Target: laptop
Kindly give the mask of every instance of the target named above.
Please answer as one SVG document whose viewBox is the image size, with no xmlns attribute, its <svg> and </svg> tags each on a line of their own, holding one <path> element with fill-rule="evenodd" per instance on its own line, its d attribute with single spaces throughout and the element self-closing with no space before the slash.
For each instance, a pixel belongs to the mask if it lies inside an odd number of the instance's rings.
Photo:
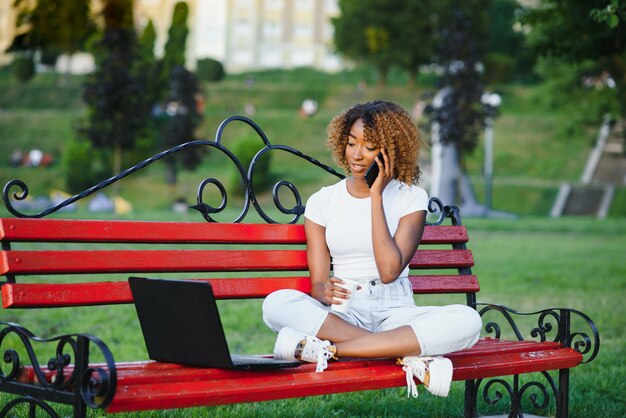
<svg viewBox="0 0 626 418">
<path fill-rule="evenodd" d="M 272 369 L 297 366 L 302 363 L 295 361 L 276 360 L 270 356 L 230 354 L 211 284 L 204 281 L 176 280 L 138 277 L 129 277 L 129 282 L 149 357 L 154 360 L 200 367 L 252 370 Z"/>
</svg>

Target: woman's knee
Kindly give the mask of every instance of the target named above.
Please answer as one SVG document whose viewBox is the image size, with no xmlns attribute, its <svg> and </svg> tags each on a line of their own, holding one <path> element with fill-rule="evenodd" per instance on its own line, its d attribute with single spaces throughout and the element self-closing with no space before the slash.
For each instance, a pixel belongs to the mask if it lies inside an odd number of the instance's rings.
<svg viewBox="0 0 626 418">
<path fill-rule="evenodd" d="M 301 297 L 302 293 L 292 289 L 282 289 L 270 293 L 264 300 L 262 305 L 263 319 L 266 325 L 277 332 L 282 328 L 281 323 L 288 314 L 287 305 L 291 302 Z"/>
<path fill-rule="evenodd" d="M 270 316 L 274 316 L 276 314 L 285 314 L 284 306 L 290 301 L 298 297 L 301 292 L 291 289 L 282 289 L 273 292 L 268 295 L 263 302 L 262 308 L 264 315 Z"/>
<path fill-rule="evenodd" d="M 458 304 L 460 305 L 452 305 L 458 316 L 459 324 L 462 324 L 462 329 L 465 334 L 465 340 L 471 341 L 470 346 L 474 345 L 479 338 L 482 327 L 482 320 L 480 314 L 474 309 L 468 306 Z"/>
</svg>

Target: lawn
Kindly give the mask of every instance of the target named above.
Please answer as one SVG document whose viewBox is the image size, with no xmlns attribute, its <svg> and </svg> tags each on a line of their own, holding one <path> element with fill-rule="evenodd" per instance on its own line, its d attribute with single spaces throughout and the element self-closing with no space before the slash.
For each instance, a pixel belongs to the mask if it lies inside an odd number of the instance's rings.
<svg viewBox="0 0 626 418">
<path fill-rule="evenodd" d="M 552 307 L 570 307 L 587 313 L 597 323 L 602 339 L 600 354 L 594 362 L 577 367 L 571 374 L 571 392 L 570 417 L 620 417 L 626 415 L 626 407 L 622 395 L 626 389 L 626 366 L 622 360 L 623 350 L 626 340 L 623 330 L 626 325 L 626 309 L 621 299 L 626 290 L 626 265 L 622 262 L 626 236 L 626 219 L 597 220 L 574 218 L 557 219 L 523 218 L 513 221 L 501 221 L 478 219 L 466 220 L 470 233 L 470 247 L 474 252 L 476 263 L 474 271 L 479 277 L 482 289 L 478 296 L 479 301 L 506 304 L 520 311 L 531 311 Z M 144 416 L 158 417 L 217 416 L 227 417 L 246 416 L 386 416 L 451 417 L 462 416 L 463 384 L 456 382 L 448 399 L 435 398 L 422 389 L 419 399 L 407 399 L 403 388 L 289 400 L 143 414 L 123 414 L 119 417 Z M 17 321 L 29 327 L 38 335 L 46 336 L 75 331 L 90 332 L 100 337 L 112 348 L 117 360 L 134 360 L 147 358 L 132 305 L 107 307 L 18 311 L 2 311 L 3 320 Z M 260 353 L 271 352 L 275 336 L 262 324 L 259 301 L 220 301 L 220 307 L 231 350 L 246 353 Z M 459 302 L 458 298 L 428 296 L 418 297 L 418 303 L 439 303 Z M 503 408 L 487 407 L 482 403 L 481 414 L 502 413 Z M 548 410 L 553 413 L 554 404 L 552 399 Z M 168 218 L 169 214 L 161 213 L 162 219 Z M 71 319 L 80 318 L 78 323 Z"/>
</svg>

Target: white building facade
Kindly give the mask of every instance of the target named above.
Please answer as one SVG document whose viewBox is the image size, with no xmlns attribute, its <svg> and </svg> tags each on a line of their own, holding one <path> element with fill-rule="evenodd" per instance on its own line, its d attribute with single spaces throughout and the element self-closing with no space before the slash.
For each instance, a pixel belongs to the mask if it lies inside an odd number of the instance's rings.
<svg viewBox="0 0 626 418">
<path fill-rule="evenodd" d="M 190 12 L 188 24 L 189 32 L 187 48 L 187 65 L 192 69 L 198 59 L 211 58 L 221 61 L 227 72 L 234 73 L 260 69 L 279 68 L 311 67 L 326 71 L 337 71 L 343 68 L 343 62 L 334 51 L 332 18 L 339 14 L 337 0 L 187 0 Z M 158 33 L 156 55 L 162 54 L 176 0 L 139 0 L 135 9 L 136 18 L 143 26 L 151 19 Z"/>
<path fill-rule="evenodd" d="M 227 72 L 233 73 L 273 68 L 311 67 L 326 71 L 337 71 L 343 68 L 343 63 L 333 49 L 333 26 L 330 20 L 339 14 L 338 0 L 136 0 L 133 7 L 139 32 L 152 20 L 158 36 L 155 48 L 156 56 L 162 56 L 175 4 L 181 1 L 185 1 L 189 8 L 187 49 L 187 66 L 194 70 L 196 61 L 203 58 L 212 58 L 222 62 Z M 15 19 L 14 0 L 0 0 L 0 64 L 9 62 L 11 57 L 3 52 L 11 44 L 15 31 Z M 92 10 L 95 14 L 101 9 L 102 0 L 92 0 Z"/>
</svg>

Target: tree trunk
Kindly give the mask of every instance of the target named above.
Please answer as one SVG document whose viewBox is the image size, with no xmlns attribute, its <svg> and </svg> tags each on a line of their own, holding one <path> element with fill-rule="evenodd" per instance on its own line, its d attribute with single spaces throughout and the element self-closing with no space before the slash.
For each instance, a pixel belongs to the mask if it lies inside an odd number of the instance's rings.
<svg viewBox="0 0 626 418">
<path fill-rule="evenodd" d="M 389 69 L 387 66 L 378 66 L 379 80 L 378 78 L 377 84 L 379 87 L 383 87 L 387 85 L 387 81 Z"/>
<path fill-rule="evenodd" d="M 177 173 L 176 160 L 171 157 L 173 156 L 170 156 L 165 162 L 165 180 L 166 184 L 171 185 L 175 185 L 177 182 Z"/>
</svg>

